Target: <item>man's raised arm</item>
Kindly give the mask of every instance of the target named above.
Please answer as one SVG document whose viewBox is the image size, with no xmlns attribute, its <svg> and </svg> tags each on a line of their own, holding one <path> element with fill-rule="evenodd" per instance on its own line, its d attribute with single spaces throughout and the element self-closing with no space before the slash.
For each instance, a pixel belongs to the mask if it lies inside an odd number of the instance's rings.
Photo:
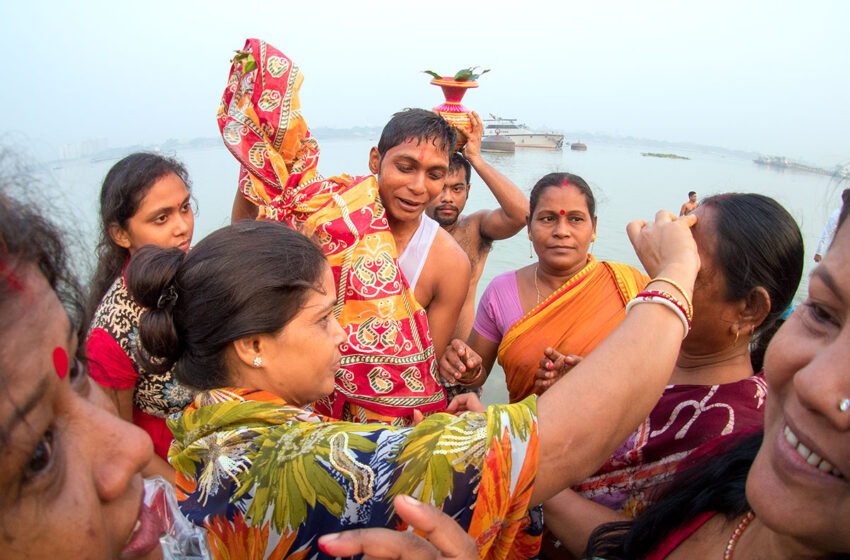
<svg viewBox="0 0 850 560">
<path fill-rule="evenodd" d="M 493 240 L 499 240 L 511 237 L 526 225 L 526 221 L 529 211 L 529 201 L 523 192 L 511 181 L 500 173 L 483 159 L 480 154 L 481 139 L 483 134 L 483 125 L 479 116 L 474 111 L 471 115 L 472 128 L 468 135 L 468 141 L 463 150 L 463 154 L 494 195 L 500 206 L 498 209 L 479 211 L 482 215 L 479 224 L 479 231 L 481 236 Z"/>
</svg>

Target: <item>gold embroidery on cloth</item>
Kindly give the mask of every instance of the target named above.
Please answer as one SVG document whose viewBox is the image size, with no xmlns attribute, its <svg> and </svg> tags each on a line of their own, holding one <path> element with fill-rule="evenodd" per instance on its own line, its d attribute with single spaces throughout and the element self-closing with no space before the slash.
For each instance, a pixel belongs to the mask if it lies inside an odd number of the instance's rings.
<svg viewBox="0 0 850 560">
<path fill-rule="evenodd" d="M 339 432 L 330 439 L 330 461 L 335 469 L 350 479 L 354 487 L 353 497 L 357 503 L 362 505 L 374 496 L 374 473 L 371 468 L 357 461 L 353 455 L 348 450 L 348 434 L 344 432 Z"/>
</svg>

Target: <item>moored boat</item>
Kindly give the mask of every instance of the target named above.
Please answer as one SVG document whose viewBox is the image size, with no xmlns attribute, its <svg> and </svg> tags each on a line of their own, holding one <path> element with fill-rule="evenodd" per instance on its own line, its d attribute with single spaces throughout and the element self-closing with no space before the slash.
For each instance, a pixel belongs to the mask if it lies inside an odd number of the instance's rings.
<svg viewBox="0 0 850 560">
<path fill-rule="evenodd" d="M 491 119 L 484 119 L 484 139 L 489 138 L 497 135 L 510 138 L 514 143 L 516 148 L 562 149 L 563 144 L 563 135 L 559 134 L 536 132 L 529 129 L 523 124 L 517 122 L 517 119 L 506 119 L 490 114 Z"/>
<path fill-rule="evenodd" d="M 484 152 L 511 153 L 515 153 L 516 144 L 510 137 L 497 134 L 495 135 L 483 137 L 481 143 L 481 151 Z"/>
</svg>

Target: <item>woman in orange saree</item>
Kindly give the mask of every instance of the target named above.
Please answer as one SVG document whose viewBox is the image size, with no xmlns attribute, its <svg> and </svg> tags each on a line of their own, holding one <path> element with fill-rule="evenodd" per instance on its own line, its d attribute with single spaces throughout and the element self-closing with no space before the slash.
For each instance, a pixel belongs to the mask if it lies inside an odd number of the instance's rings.
<svg viewBox="0 0 850 560">
<path fill-rule="evenodd" d="M 583 178 L 567 173 L 553 173 L 543 177 L 532 190 L 530 197 L 529 238 L 539 259 L 537 263 L 496 277 L 482 295 L 472 332 L 466 344 L 455 338 L 439 363 L 444 377 L 454 376 L 472 387 L 478 387 L 485 381 L 496 358 L 505 371 L 510 402 L 516 402 L 535 392 L 535 373 L 549 346 L 564 355 L 586 356 L 625 318 L 625 305 L 646 285 L 648 278 L 638 270 L 627 265 L 596 260 L 587 250 L 595 238 L 596 220 L 594 195 Z M 458 358 L 470 352 L 478 354 L 482 362 L 482 369 L 471 379 Z"/>
</svg>

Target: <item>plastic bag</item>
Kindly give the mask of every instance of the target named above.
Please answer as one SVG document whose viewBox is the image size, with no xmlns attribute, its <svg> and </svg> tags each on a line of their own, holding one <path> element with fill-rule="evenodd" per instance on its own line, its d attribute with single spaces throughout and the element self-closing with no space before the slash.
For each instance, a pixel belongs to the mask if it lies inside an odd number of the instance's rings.
<svg viewBox="0 0 850 560">
<path fill-rule="evenodd" d="M 144 480 L 145 493 L 144 502 L 159 519 L 161 531 L 160 541 L 164 560 L 212 560 L 213 556 L 207 543 L 207 534 L 206 530 L 193 524 L 185 518 L 179 509 L 174 488 L 160 476 L 155 476 Z"/>
</svg>

